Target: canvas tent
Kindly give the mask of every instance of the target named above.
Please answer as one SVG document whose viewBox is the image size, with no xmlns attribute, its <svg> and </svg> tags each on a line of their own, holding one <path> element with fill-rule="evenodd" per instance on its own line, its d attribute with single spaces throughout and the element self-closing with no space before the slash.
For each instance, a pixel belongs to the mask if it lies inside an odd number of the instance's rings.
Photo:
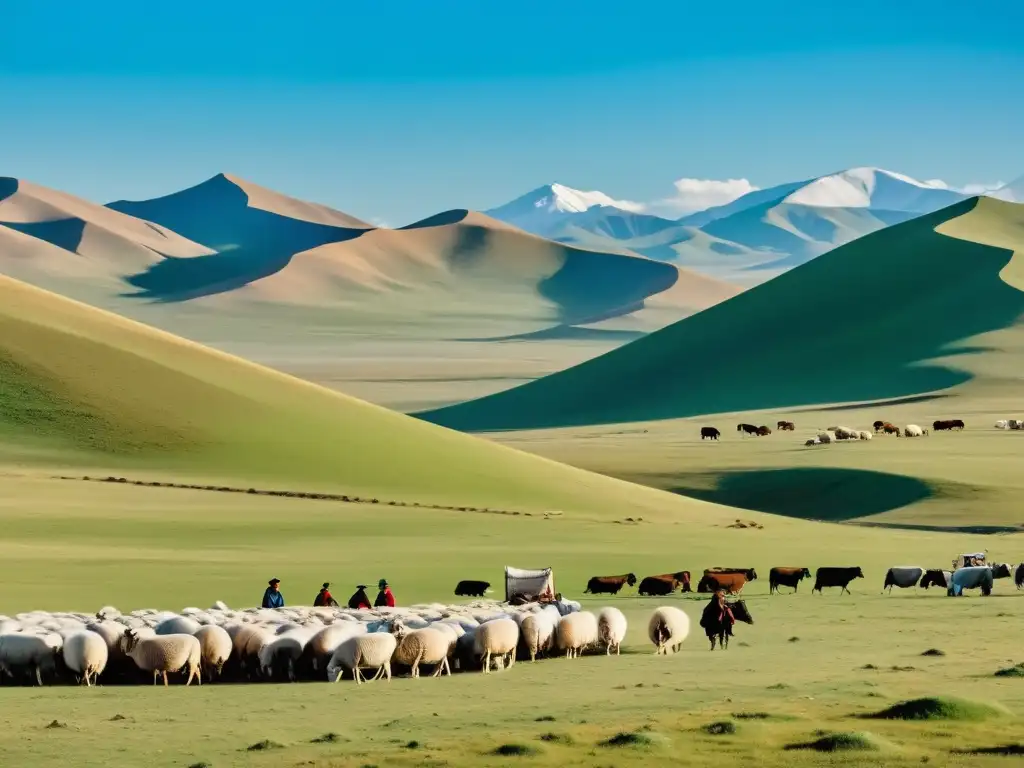
<svg viewBox="0 0 1024 768">
<path fill-rule="evenodd" d="M 505 600 L 509 603 L 515 596 L 529 596 L 533 601 L 542 596 L 553 601 L 555 594 L 553 572 L 553 568 L 533 569 L 522 569 L 506 566 L 505 570 L 506 592 Z"/>
</svg>

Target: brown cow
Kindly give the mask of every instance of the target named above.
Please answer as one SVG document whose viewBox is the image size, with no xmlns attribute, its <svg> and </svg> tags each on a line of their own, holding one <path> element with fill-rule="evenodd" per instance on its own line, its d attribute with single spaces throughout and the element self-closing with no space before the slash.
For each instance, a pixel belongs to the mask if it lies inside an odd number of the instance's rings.
<svg viewBox="0 0 1024 768">
<path fill-rule="evenodd" d="M 627 585 L 631 587 L 635 585 L 637 580 L 633 572 L 618 576 L 596 576 L 589 579 L 587 586 L 583 592 L 593 594 L 617 594 L 623 587 Z"/>
<path fill-rule="evenodd" d="M 780 431 L 795 431 L 795 425 L 793 422 L 785 421 L 777 421 L 777 429 Z"/>
<path fill-rule="evenodd" d="M 882 432 L 885 434 L 894 434 L 899 438 L 901 434 L 901 431 L 899 427 L 895 426 L 890 423 L 885 423 L 882 427 Z"/>
<path fill-rule="evenodd" d="M 678 586 L 683 593 L 692 592 L 691 583 L 691 576 L 689 571 L 678 572 L 645 577 L 638 587 L 638 595 L 661 596 L 673 592 Z"/>
<path fill-rule="evenodd" d="M 767 426 L 763 425 L 758 427 L 756 432 L 757 436 L 766 436 L 771 434 L 771 430 Z"/>
<path fill-rule="evenodd" d="M 756 572 L 753 568 L 747 569 L 736 569 L 716 568 L 705 570 L 697 588 L 697 593 L 706 593 L 713 592 L 719 589 L 734 594 L 740 592 L 747 581 L 751 581 L 757 578 Z"/>
</svg>

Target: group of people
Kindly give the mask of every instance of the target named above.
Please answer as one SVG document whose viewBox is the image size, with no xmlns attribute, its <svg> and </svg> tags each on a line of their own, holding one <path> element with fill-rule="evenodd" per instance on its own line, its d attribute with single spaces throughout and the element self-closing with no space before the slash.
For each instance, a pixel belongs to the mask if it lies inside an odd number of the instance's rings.
<svg viewBox="0 0 1024 768">
<path fill-rule="evenodd" d="M 281 579 L 273 578 L 269 581 L 263 597 L 262 607 L 274 609 L 284 607 L 285 603 L 284 597 L 280 590 Z M 396 602 L 388 581 L 382 578 L 378 583 L 379 592 L 372 607 L 395 607 Z M 365 592 L 367 585 L 357 585 L 356 592 L 348 599 L 348 608 L 353 609 L 371 609 L 370 599 Z M 313 607 L 339 607 L 339 604 L 331 594 L 329 582 L 324 582 L 313 602 Z"/>
</svg>

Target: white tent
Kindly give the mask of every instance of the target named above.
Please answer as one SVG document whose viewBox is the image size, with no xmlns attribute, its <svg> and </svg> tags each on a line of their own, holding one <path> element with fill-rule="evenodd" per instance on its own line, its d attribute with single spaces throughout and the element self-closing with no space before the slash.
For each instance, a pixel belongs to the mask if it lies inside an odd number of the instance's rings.
<svg viewBox="0 0 1024 768">
<path fill-rule="evenodd" d="M 505 570 L 506 590 L 505 601 L 511 601 L 514 596 L 527 595 L 534 600 L 545 594 L 550 599 L 554 599 L 555 593 L 553 571 L 551 567 L 540 569 L 522 569 L 506 566 Z"/>
</svg>

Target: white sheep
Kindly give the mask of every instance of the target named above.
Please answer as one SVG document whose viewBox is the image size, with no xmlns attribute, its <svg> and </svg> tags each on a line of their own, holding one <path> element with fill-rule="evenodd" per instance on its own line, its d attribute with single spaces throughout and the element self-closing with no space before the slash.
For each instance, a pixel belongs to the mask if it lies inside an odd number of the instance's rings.
<svg viewBox="0 0 1024 768">
<path fill-rule="evenodd" d="M 99 675 L 103 673 L 109 658 L 109 651 L 107 643 L 104 637 L 92 631 L 82 630 L 65 638 L 62 650 L 65 665 L 79 677 L 80 681 L 89 686 L 93 685 Z"/>
<path fill-rule="evenodd" d="M 549 651 L 552 643 L 557 622 L 553 621 L 546 612 L 537 612 L 529 615 L 525 618 L 520 627 L 521 640 L 524 647 L 529 653 L 531 662 L 536 661 L 537 653 Z"/>
<path fill-rule="evenodd" d="M 648 628 L 650 640 L 656 645 L 656 655 L 665 654 L 677 651 L 689 633 L 690 623 L 688 615 L 680 609 L 670 606 L 664 606 L 655 610 L 650 619 Z"/>
<path fill-rule="evenodd" d="M 175 615 L 170 617 L 165 618 L 154 627 L 155 633 L 159 635 L 186 634 L 193 635 L 197 632 L 201 625 L 196 621 L 188 617 Z"/>
<path fill-rule="evenodd" d="M 199 640 L 194 635 L 175 634 L 150 637 L 139 637 L 135 630 L 127 629 L 121 642 L 124 653 L 131 658 L 141 670 L 153 673 L 154 686 L 159 676 L 163 678 L 164 685 L 168 686 L 167 673 L 178 671 L 188 667 L 187 687 L 195 677 L 201 686 L 200 670 L 202 653 Z"/>
<path fill-rule="evenodd" d="M 824 431 L 817 434 L 817 439 L 820 443 L 824 444 L 828 444 L 832 443 L 836 441 L 836 436 L 833 432 L 829 431 Z"/>
<path fill-rule="evenodd" d="M 916 437 L 923 436 L 924 430 L 919 426 L 914 424 L 910 424 L 905 427 L 904 431 L 905 437 Z"/>
<path fill-rule="evenodd" d="M 589 646 L 598 642 L 598 621 L 596 616 L 589 612 L 579 612 L 570 614 L 562 618 L 556 629 L 556 641 L 559 649 L 565 651 L 566 658 L 576 658 Z"/>
<path fill-rule="evenodd" d="M 612 607 L 604 607 L 598 614 L 598 641 L 606 646 L 606 655 L 610 655 L 613 647 L 616 655 L 620 654 L 621 643 L 624 641 L 627 629 L 627 619 L 619 609 Z"/>
<path fill-rule="evenodd" d="M 395 622 L 392 630 L 397 642 L 396 649 L 392 657 L 393 662 L 411 667 L 412 678 L 419 678 L 419 664 L 437 665 L 432 677 L 439 677 L 445 671 L 450 677 L 451 673 L 448 657 L 452 644 L 452 635 L 440 629 L 430 628 L 410 629 L 400 622 Z"/>
<path fill-rule="evenodd" d="M 377 680 L 383 674 L 387 680 L 391 681 L 391 659 L 397 646 L 396 637 L 388 632 L 375 632 L 348 638 L 339 645 L 332 656 L 327 668 L 328 679 L 334 682 L 340 680 L 345 668 L 350 670 L 357 684 L 363 681 L 361 670 L 366 668 L 378 670 L 371 680 Z"/>
<path fill-rule="evenodd" d="M 833 432 L 837 440 L 844 440 L 857 439 L 859 435 L 858 431 L 846 426 L 840 426 L 836 427 L 830 427 L 828 431 Z"/>
<path fill-rule="evenodd" d="M 340 644 L 351 637 L 362 634 L 366 634 L 366 625 L 355 622 L 344 621 L 329 625 L 316 632 L 306 645 L 304 653 L 309 660 L 309 665 L 315 673 L 322 675 L 326 673 L 327 664 Z"/>
<path fill-rule="evenodd" d="M 873 436 L 871 431 L 865 430 L 861 430 L 857 433 L 859 439 L 865 441 L 871 440 Z"/>
<path fill-rule="evenodd" d="M 482 658 L 482 670 L 485 674 L 489 672 L 492 657 L 497 657 L 504 668 L 505 656 L 510 656 L 509 667 L 515 664 L 515 652 L 519 638 L 519 629 L 515 622 L 508 618 L 497 618 L 483 622 L 476 630 L 474 636 L 474 651 L 477 656 Z"/>
<path fill-rule="evenodd" d="M 224 665 L 230 656 L 233 649 L 232 639 L 226 629 L 214 623 L 200 627 L 193 635 L 200 641 L 201 651 L 201 665 L 207 672 L 208 680 L 212 680 L 221 675 Z"/>
<path fill-rule="evenodd" d="M 0 672 L 14 678 L 16 671 L 33 673 L 38 685 L 42 685 L 43 671 L 52 674 L 56 672 L 56 658 L 61 648 L 61 637 L 51 634 L 43 635 L 20 633 L 13 633 L 0 636 Z"/>
<path fill-rule="evenodd" d="M 994 428 L 1002 430 L 1006 430 L 1010 429 L 1010 424 L 1009 420 L 999 420 L 995 422 Z"/>
</svg>

